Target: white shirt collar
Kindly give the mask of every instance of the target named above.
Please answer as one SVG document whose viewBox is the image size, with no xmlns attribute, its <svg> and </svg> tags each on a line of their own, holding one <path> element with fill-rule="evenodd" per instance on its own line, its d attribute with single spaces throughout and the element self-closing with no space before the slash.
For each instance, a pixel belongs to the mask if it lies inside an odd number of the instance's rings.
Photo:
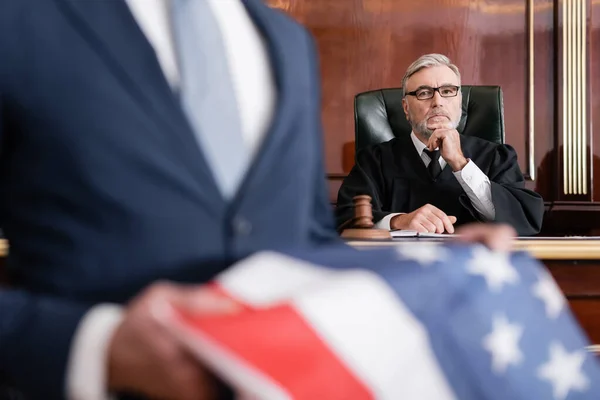
<svg viewBox="0 0 600 400">
<path fill-rule="evenodd" d="M 427 149 L 427 146 L 421 141 L 420 140 L 413 131 L 412 133 L 411 131 L 411 138 L 419 156 L 421 156 L 423 152 L 423 150 Z M 437 150 L 438 148 L 434 149 Z"/>
</svg>

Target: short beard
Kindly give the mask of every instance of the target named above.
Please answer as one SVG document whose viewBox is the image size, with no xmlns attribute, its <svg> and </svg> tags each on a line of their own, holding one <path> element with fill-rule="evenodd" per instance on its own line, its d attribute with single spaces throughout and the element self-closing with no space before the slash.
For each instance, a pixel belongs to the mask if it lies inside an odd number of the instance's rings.
<svg viewBox="0 0 600 400">
<path fill-rule="evenodd" d="M 427 120 L 425 119 L 419 122 L 414 122 L 410 110 L 408 110 L 408 121 L 410 124 L 414 133 L 425 140 L 428 141 L 433 134 L 434 130 L 427 127 Z M 460 115 L 456 121 L 451 121 L 451 129 L 455 129 L 458 127 L 460 120 Z"/>
<path fill-rule="evenodd" d="M 413 132 L 418 136 L 419 136 L 428 141 L 432 135 L 434 131 L 434 130 L 428 128 L 425 120 L 421 121 L 417 123 L 413 123 L 411 118 L 410 120 L 409 118 L 409 123 L 411 124 Z"/>
</svg>

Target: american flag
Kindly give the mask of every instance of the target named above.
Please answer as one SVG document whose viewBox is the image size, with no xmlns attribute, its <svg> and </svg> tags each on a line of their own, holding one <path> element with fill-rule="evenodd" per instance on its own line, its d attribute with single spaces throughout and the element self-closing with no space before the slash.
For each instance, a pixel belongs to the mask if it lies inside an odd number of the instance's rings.
<svg viewBox="0 0 600 400">
<path fill-rule="evenodd" d="M 261 252 L 243 260 L 218 277 L 214 286 L 244 306 L 243 311 L 231 316 L 193 317 L 181 315 L 174 329 L 197 356 L 235 389 L 241 399 L 351 400 L 376 399 L 487 400 L 600 399 L 600 370 L 597 360 L 585 350 L 588 340 L 573 317 L 563 296 L 545 267 L 524 253 L 496 253 L 482 246 L 453 243 L 422 242 L 398 245 L 392 248 L 359 251 L 345 246 L 304 252 Z"/>
</svg>

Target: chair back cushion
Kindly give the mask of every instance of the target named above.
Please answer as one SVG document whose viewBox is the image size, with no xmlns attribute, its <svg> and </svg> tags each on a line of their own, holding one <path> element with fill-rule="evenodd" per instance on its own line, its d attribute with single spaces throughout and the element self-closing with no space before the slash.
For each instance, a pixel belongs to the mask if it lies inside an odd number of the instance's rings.
<svg viewBox="0 0 600 400">
<path fill-rule="evenodd" d="M 355 130 L 356 152 L 367 146 L 387 141 L 397 136 L 404 135 L 409 135 L 412 129 L 405 116 L 402 104 L 403 92 L 402 88 L 390 88 L 364 92 L 355 96 Z M 463 99 L 461 120 L 457 129 L 462 135 L 475 136 L 497 143 L 504 143 L 505 136 L 504 129 L 503 100 L 501 88 L 497 86 L 475 86 L 465 85 L 461 87 Z"/>
</svg>

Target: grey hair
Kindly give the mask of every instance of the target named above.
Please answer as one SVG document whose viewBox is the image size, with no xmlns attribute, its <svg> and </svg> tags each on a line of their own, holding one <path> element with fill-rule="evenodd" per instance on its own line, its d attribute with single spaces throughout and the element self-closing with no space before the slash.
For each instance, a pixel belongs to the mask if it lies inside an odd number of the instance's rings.
<svg viewBox="0 0 600 400">
<path fill-rule="evenodd" d="M 457 66 L 451 63 L 450 59 L 446 56 L 441 54 L 427 54 L 422 56 L 412 63 L 408 68 L 402 80 L 403 93 L 406 94 L 406 84 L 409 78 L 415 74 L 422 69 L 437 66 L 446 66 L 454 72 L 458 78 L 460 87 L 460 82 L 461 78 L 459 70 Z"/>
</svg>

